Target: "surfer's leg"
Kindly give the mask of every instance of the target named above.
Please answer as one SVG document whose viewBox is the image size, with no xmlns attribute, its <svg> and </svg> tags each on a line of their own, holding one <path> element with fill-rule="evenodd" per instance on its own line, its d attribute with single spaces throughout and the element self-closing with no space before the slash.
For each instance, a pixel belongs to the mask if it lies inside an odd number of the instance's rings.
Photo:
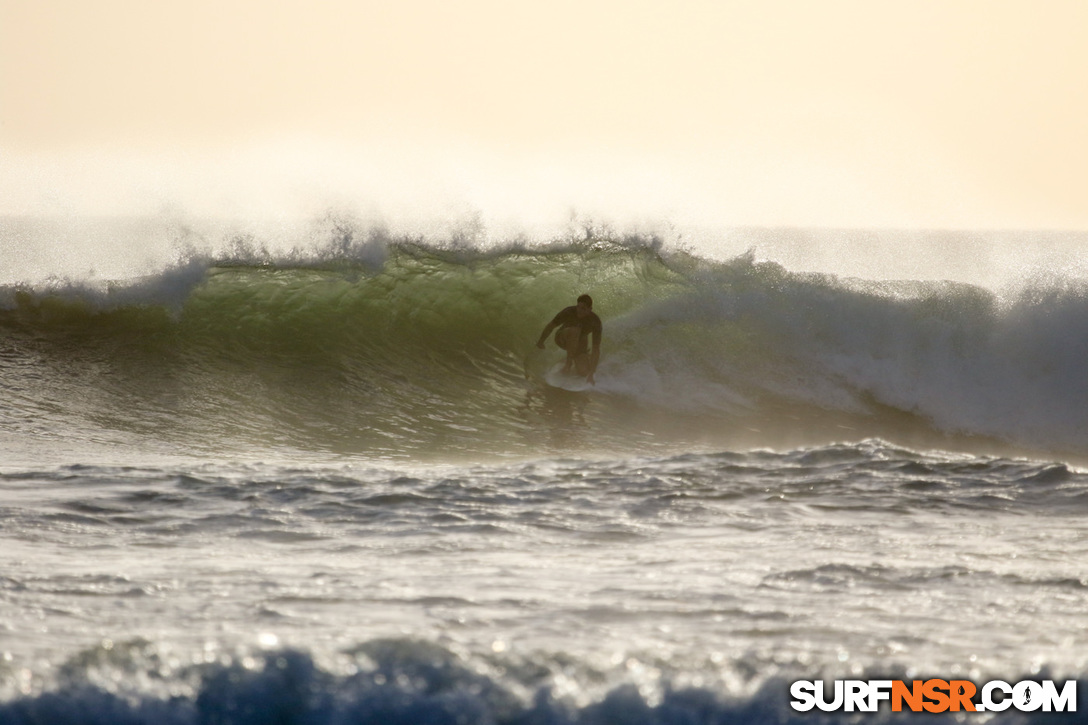
<svg viewBox="0 0 1088 725">
<path fill-rule="evenodd" d="M 580 334 L 581 331 L 577 328 L 571 328 L 573 333 L 568 339 L 567 349 L 568 353 L 568 361 L 567 365 L 568 371 L 580 377 L 586 377 L 589 373 L 590 359 L 588 354 L 587 339 Z"/>
<path fill-rule="evenodd" d="M 576 327 L 568 327 L 558 331 L 556 335 L 555 340 L 558 346 L 566 351 L 567 354 L 563 370 L 564 374 L 569 374 L 573 367 L 578 348 L 580 334 L 580 330 Z"/>
</svg>

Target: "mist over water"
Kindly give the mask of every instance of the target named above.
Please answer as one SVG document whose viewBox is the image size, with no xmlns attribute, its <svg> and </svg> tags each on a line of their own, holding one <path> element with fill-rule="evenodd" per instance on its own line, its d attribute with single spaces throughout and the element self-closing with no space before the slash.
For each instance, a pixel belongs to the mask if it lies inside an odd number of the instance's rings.
<svg viewBox="0 0 1088 725">
<path fill-rule="evenodd" d="M 570 239 L 644 237 L 721 262 L 750 250 L 793 271 L 872 279 L 954 280 L 999 290 L 1037 275 L 1084 276 L 1083 232 L 1030 228 L 1027 216 L 974 199 L 971 191 L 932 174 L 914 196 L 906 197 L 847 176 L 837 176 L 818 168 L 775 167 L 766 160 L 696 151 L 668 153 L 600 145 L 563 145 L 537 150 L 440 137 L 408 128 L 380 143 L 362 145 L 304 137 L 260 138 L 227 147 L 192 143 L 164 151 L 131 147 L 49 153 L 9 149 L 0 173 L 0 214 L 4 215 L 0 253 L 0 283 L 33 282 L 52 277 L 113 280 L 154 273 L 196 254 L 213 258 L 228 256 L 240 242 L 264 249 L 276 257 L 299 251 L 325 250 L 348 232 L 358 239 L 377 230 L 388 239 L 487 248 L 518 242 L 541 245 Z"/>
<path fill-rule="evenodd" d="M 446 218 L 415 218 L 332 209 L 314 215 L 254 218 L 195 217 L 178 209 L 153 215 L 50 215 L 6 216 L 0 226 L 0 284 L 34 284 L 49 280 L 111 282 L 157 273 L 193 258 L 231 258 L 259 252 L 272 259 L 310 258 L 332 254 L 347 243 L 353 255 L 365 254 L 359 241 L 372 238 L 381 242 L 410 240 L 432 245 L 485 250 L 513 245 L 539 246 L 585 239 L 645 238 L 669 250 L 683 250 L 707 259 L 724 261 L 752 250 L 758 258 L 779 263 L 793 272 L 815 272 L 868 280 L 923 280 L 964 282 L 998 292 L 1013 292 L 1027 285 L 1085 279 L 1088 273 L 1085 245 L 1087 232 L 1052 230 L 954 230 L 770 227 L 735 227 L 721 224 L 679 223 L 667 219 L 584 215 L 572 207 L 537 223 L 495 222 L 496 215 L 467 204 L 455 207 Z"/>
</svg>

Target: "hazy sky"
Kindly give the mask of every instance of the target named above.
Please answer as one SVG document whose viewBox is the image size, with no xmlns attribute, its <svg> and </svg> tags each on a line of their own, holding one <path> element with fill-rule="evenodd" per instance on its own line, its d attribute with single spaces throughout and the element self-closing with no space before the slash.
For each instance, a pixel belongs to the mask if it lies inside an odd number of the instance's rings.
<svg viewBox="0 0 1088 725">
<path fill-rule="evenodd" d="M 125 209 L 153 203 L 244 211 L 256 200 L 322 202 L 325 195 L 364 204 L 465 203 L 492 213 L 515 215 L 571 205 L 724 224 L 1088 228 L 1088 3 L 1083 0 L 739 0 L 694 1 L 342 0 L 0 0 L 0 211 Z"/>
</svg>

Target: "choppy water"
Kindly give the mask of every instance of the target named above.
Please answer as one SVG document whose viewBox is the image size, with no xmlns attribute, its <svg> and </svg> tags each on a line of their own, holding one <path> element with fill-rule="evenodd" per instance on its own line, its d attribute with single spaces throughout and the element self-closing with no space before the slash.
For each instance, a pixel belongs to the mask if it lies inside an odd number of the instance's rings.
<svg viewBox="0 0 1088 725">
<path fill-rule="evenodd" d="M 302 254 L 269 254 L 242 246 L 110 285 L 89 278 L 15 283 L 0 289 L 0 723 L 605 723 L 779 722 L 811 719 L 789 709 L 788 681 L 870 675 L 1080 679 L 1088 666 L 1088 555 L 1086 451 L 1088 288 L 1068 278 L 1038 279 L 1001 292 L 959 282 L 865 280 L 794 272 L 750 254 L 718 262 L 641 238 L 476 249 L 371 237 Z M 539 377 L 557 355 L 531 346 L 552 314 L 587 290 L 606 326 L 598 388 L 586 396 L 550 390 Z"/>
</svg>

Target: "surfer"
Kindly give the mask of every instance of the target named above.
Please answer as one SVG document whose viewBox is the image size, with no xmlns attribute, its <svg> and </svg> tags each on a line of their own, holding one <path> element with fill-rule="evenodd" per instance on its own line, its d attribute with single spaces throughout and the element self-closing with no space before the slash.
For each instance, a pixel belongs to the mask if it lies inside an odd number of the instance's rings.
<svg viewBox="0 0 1088 725">
<path fill-rule="evenodd" d="M 600 318 L 592 311 L 592 298 L 586 293 L 577 298 L 577 305 L 564 308 L 545 327 L 536 344 L 538 348 L 544 349 L 545 341 L 553 329 L 560 328 L 555 336 L 555 343 L 567 353 L 563 373 L 568 375 L 575 374 L 586 379 L 590 384 L 595 384 L 594 375 L 599 360 L 602 325 Z M 592 334 L 592 349 L 590 352 L 588 340 Z"/>
</svg>

